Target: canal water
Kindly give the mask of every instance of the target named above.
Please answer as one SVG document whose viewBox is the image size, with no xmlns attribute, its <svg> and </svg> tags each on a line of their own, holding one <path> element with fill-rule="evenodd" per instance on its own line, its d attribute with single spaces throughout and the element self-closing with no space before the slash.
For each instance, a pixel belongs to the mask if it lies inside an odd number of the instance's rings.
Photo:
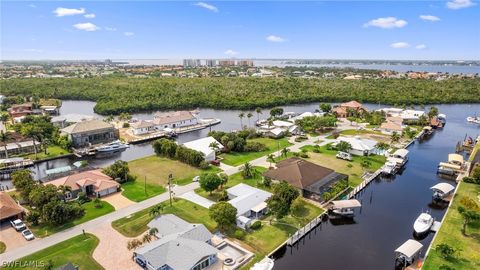
<svg viewBox="0 0 480 270">
<path fill-rule="evenodd" d="M 391 179 L 383 179 L 379 178 L 374 181 L 357 196 L 363 206 L 352 223 L 344 224 L 329 220 L 325 222 L 303 240 L 294 247 L 284 247 L 275 254 L 275 270 L 304 269 L 326 269 L 330 270 L 357 269 L 394 269 L 394 250 L 408 239 L 413 239 L 413 223 L 421 212 L 428 210 L 437 221 L 441 220 L 446 210 L 432 205 L 430 187 L 440 182 L 455 183 L 436 176 L 436 171 L 438 163 L 447 159 L 447 155 L 454 152 L 457 141 L 462 140 L 466 134 L 473 137 L 480 134 L 480 127 L 466 123 L 465 118 L 480 110 L 480 105 L 439 105 L 440 112 L 447 114 L 447 124 L 445 128 L 437 130 L 431 138 L 422 142 L 417 142 L 409 147 L 409 160 L 403 173 Z M 423 256 L 433 237 L 431 232 L 426 238 L 420 241 L 424 246 L 422 253 Z"/>
</svg>

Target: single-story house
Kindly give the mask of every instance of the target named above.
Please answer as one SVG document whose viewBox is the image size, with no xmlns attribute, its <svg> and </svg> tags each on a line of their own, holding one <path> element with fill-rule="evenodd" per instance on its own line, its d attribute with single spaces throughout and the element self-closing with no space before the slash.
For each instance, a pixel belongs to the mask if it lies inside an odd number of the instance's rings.
<svg viewBox="0 0 480 270">
<path fill-rule="evenodd" d="M 425 113 L 424 111 L 414 110 L 403 110 L 400 116 L 404 121 L 407 120 L 419 120 L 420 117 L 424 115 L 425 115 Z"/>
<path fill-rule="evenodd" d="M 279 162 L 277 164 L 277 168 L 266 171 L 263 176 L 271 179 L 274 181 L 285 181 L 298 189 L 303 197 L 318 201 L 322 201 L 322 194 L 327 191 L 329 191 L 332 186 L 338 182 L 345 181 L 348 183 L 348 175 L 338 173 L 333 170 L 305 160 L 300 158 L 293 157 Z"/>
<path fill-rule="evenodd" d="M 376 146 L 378 142 L 374 140 L 366 139 L 361 138 L 357 136 L 353 137 L 344 137 L 342 136 L 337 138 L 336 143 L 338 143 L 342 141 L 347 142 L 351 145 L 352 149 L 349 152 L 350 154 L 362 156 L 366 156 L 377 153 L 376 152 L 376 150 L 375 146 Z"/>
<path fill-rule="evenodd" d="M 69 200 L 74 199 L 78 197 L 78 193 L 83 192 L 88 195 L 92 195 L 98 197 L 105 196 L 117 192 L 121 185 L 110 177 L 101 172 L 101 170 L 91 170 L 73 174 L 57 179 L 44 183 L 45 184 L 51 184 L 57 186 L 67 186 L 71 188 L 71 192 L 69 192 L 65 195 L 65 199 Z"/>
<path fill-rule="evenodd" d="M 25 209 L 18 204 L 15 200 L 6 193 L 4 192 L 0 192 L 0 222 L 1 222 L 12 219 L 23 218 L 23 217 L 25 213 Z"/>
<path fill-rule="evenodd" d="M 279 138 L 285 135 L 286 134 L 286 130 L 282 128 L 276 127 L 274 128 L 268 129 L 264 129 L 263 132 L 264 135 L 271 138 Z"/>
<path fill-rule="evenodd" d="M 349 112 L 352 111 L 356 112 L 361 113 L 365 112 L 366 110 L 367 109 L 363 108 L 362 104 L 356 101 L 351 101 L 349 102 L 343 103 L 339 105 L 334 107 L 332 110 L 333 113 L 337 115 L 337 117 L 341 118 L 345 118 L 349 116 Z"/>
<path fill-rule="evenodd" d="M 104 121 L 96 119 L 79 122 L 66 127 L 61 130 L 61 133 L 67 135 L 70 141 L 72 141 L 74 147 L 82 147 L 97 144 L 110 142 L 117 139 L 118 135 L 117 131 L 113 125 Z"/>
<path fill-rule="evenodd" d="M 203 153 L 207 162 L 212 161 L 216 159 L 216 152 L 217 150 L 221 150 L 225 147 L 215 139 L 211 136 L 203 138 L 187 142 L 183 144 L 186 147 L 193 150 Z M 217 148 L 212 147 L 212 144 L 216 144 Z"/>
<path fill-rule="evenodd" d="M 238 226 L 244 229 L 249 227 L 253 220 L 261 217 L 266 214 L 267 210 L 267 205 L 266 200 L 273 195 L 269 192 L 262 190 L 256 188 L 245 184 L 241 183 L 226 190 L 229 200 L 228 202 L 237 209 L 237 226 Z"/>
<path fill-rule="evenodd" d="M 52 124 L 61 128 L 63 128 L 71 124 L 80 122 L 94 119 L 94 117 L 90 115 L 78 114 L 63 114 L 65 115 L 56 116 L 52 117 L 51 120 Z"/>
<path fill-rule="evenodd" d="M 403 133 L 404 125 L 402 124 L 403 120 L 402 118 L 397 116 L 398 117 L 387 117 L 385 122 L 381 124 L 379 129 L 380 129 L 382 133 L 391 135 L 393 132 L 397 132 L 399 134 Z"/>
<path fill-rule="evenodd" d="M 177 111 L 175 112 L 159 112 L 154 115 L 153 124 L 154 122 L 156 130 L 162 130 L 166 128 L 173 128 L 171 129 L 185 127 L 198 124 L 198 120 L 192 112 L 188 111 Z"/>
<path fill-rule="evenodd" d="M 315 113 L 309 112 L 305 112 L 301 114 L 292 118 L 291 120 L 293 121 L 300 120 L 306 117 L 311 117 L 315 116 L 320 117 L 325 115 L 325 113 L 323 112 L 313 112 Z"/>
<path fill-rule="evenodd" d="M 157 239 L 136 250 L 133 255 L 136 262 L 145 269 L 154 270 L 182 270 L 186 269 L 195 270 L 199 270 L 204 269 L 213 264 L 217 261 L 217 254 L 219 251 L 211 245 L 211 240 L 213 236 L 203 224 L 192 224 L 185 221 L 172 214 L 164 214 L 157 217 L 148 224 L 148 228 L 157 228 L 158 232 L 156 235 Z"/>
<path fill-rule="evenodd" d="M 9 108 L 7 110 L 12 119 L 23 117 L 27 115 L 29 115 L 33 113 L 33 104 L 29 102 L 28 103 L 20 104 L 13 105 Z"/>
<path fill-rule="evenodd" d="M 45 106 L 41 106 L 40 108 L 43 114 L 50 115 L 58 115 L 59 113 L 59 107 L 54 105 L 43 105 Z"/>
<path fill-rule="evenodd" d="M 0 158 L 6 158 L 5 150 L 5 148 L 7 152 L 9 157 L 14 156 L 12 155 L 26 154 L 30 154 L 35 152 L 35 147 L 37 150 L 37 152 L 41 150 L 41 144 L 37 141 L 27 140 L 29 141 L 24 141 L 8 143 L 6 145 L 2 143 L 0 145 Z"/>
<path fill-rule="evenodd" d="M 131 124 L 131 130 L 134 135 L 140 135 L 149 133 L 155 131 L 155 124 L 152 122 L 150 121 L 140 120 L 136 122 Z"/>
</svg>

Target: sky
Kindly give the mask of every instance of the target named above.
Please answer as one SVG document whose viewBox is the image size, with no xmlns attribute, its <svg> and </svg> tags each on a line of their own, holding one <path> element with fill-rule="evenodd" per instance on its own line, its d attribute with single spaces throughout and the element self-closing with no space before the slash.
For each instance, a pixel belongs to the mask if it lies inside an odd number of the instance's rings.
<svg viewBox="0 0 480 270">
<path fill-rule="evenodd" d="M 405 60 L 480 60 L 480 0 L 414 1 L 295 1 L 253 1 L 249 2 L 219 1 L 197 2 L 177 1 L 23 1 L 2 0 L 1 7 L 0 60 L 87 59 L 137 59 L 226 58 L 294 58 L 317 59 L 382 59 Z"/>
</svg>

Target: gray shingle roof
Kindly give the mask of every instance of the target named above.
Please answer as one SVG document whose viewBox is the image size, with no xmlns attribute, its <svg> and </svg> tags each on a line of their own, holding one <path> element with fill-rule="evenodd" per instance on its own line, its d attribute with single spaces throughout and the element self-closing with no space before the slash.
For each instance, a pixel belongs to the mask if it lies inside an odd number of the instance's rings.
<svg viewBox="0 0 480 270">
<path fill-rule="evenodd" d="M 113 129 L 114 127 L 112 124 L 105 122 L 101 120 L 93 119 L 94 120 L 89 120 L 76 123 L 69 126 L 63 129 L 61 131 L 69 134 L 73 134 L 86 132 L 91 131 L 105 129 Z"/>
</svg>

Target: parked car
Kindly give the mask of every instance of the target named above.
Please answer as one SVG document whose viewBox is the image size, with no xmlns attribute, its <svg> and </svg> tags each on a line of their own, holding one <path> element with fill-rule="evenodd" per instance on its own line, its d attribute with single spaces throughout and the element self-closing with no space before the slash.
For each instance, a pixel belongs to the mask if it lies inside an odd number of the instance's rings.
<svg viewBox="0 0 480 270">
<path fill-rule="evenodd" d="M 26 229 L 21 232 L 23 237 L 28 241 L 33 240 L 35 238 L 33 234 L 30 230 Z"/>
<path fill-rule="evenodd" d="M 209 162 L 211 163 L 210 164 L 214 165 L 215 166 L 219 166 L 220 165 L 220 161 L 218 160 L 213 160 Z"/>
<path fill-rule="evenodd" d="M 344 152 L 340 151 L 336 154 L 336 158 L 337 158 L 350 161 L 352 160 L 351 154 L 349 153 Z"/>
<path fill-rule="evenodd" d="M 193 177 L 192 182 L 199 182 L 200 178 L 200 176 L 196 175 L 198 176 Z"/>
<path fill-rule="evenodd" d="M 26 229 L 26 227 L 24 223 L 19 219 L 15 219 L 17 220 L 10 221 L 10 222 L 12 226 L 13 227 L 14 227 L 16 231 L 21 231 L 25 229 Z"/>
</svg>

